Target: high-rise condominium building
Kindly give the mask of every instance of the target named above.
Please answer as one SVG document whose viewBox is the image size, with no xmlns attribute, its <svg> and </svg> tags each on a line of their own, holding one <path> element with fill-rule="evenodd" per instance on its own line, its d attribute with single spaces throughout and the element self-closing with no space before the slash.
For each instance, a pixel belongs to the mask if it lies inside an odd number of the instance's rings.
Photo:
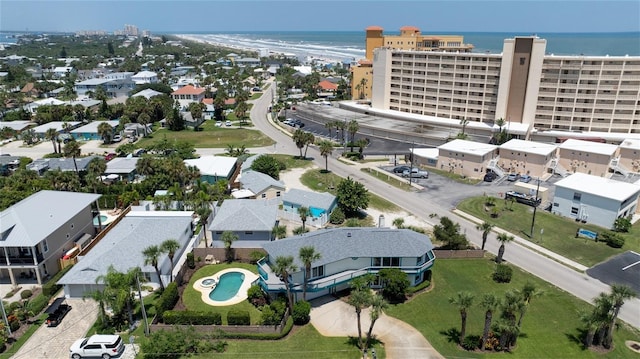
<svg viewBox="0 0 640 359">
<path fill-rule="evenodd" d="M 369 70 L 372 74 L 371 87 L 371 106 L 377 109 L 392 110 L 447 119 L 492 123 L 499 119 L 525 126 L 528 132 L 549 130 L 621 134 L 640 133 L 640 57 L 620 56 L 557 56 L 545 54 L 546 40 L 535 37 L 518 37 L 505 40 L 502 54 L 486 54 L 466 52 L 422 51 L 414 49 L 403 49 L 382 45 L 374 48 Z"/>
</svg>

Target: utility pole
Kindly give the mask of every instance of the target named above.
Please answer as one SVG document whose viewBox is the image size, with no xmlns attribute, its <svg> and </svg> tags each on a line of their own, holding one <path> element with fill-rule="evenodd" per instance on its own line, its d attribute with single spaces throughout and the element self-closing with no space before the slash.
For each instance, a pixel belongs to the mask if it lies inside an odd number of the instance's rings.
<svg viewBox="0 0 640 359">
<path fill-rule="evenodd" d="M 136 273 L 136 279 L 139 295 L 142 313 L 143 314 L 143 318 L 145 325 L 145 336 L 149 336 L 149 328 L 148 321 L 142 295 L 141 291 L 141 287 L 139 279 L 138 273 Z M 163 279 L 159 278 L 160 282 L 161 281 Z"/>
<path fill-rule="evenodd" d="M 413 150 L 415 146 L 415 141 L 412 141 L 412 145 L 410 149 L 409 157 L 410 163 L 409 180 L 409 184 L 411 188 L 412 183 L 412 179 L 413 161 L 414 157 L 413 154 Z"/>
<path fill-rule="evenodd" d="M 533 240 L 533 233 L 534 229 L 536 212 L 538 204 L 538 197 L 540 184 L 540 180 L 538 176 L 537 180 L 537 184 L 536 193 L 534 201 L 534 205 L 532 221 L 530 232 L 530 236 Z"/>
</svg>

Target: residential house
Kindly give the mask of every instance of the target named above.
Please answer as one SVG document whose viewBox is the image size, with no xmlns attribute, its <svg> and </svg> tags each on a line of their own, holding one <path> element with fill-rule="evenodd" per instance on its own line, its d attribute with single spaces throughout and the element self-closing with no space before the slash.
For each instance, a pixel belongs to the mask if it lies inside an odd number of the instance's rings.
<svg viewBox="0 0 640 359">
<path fill-rule="evenodd" d="M 304 284 L 305 266 L 300 260 L 299 253 L 301 247 L 312 247 L 320 254 L 320 258 L 312 263 L 311 276 L 308 280 L 307 299 L 312 299 L 347 289 L 352 279 L 368 274 L 376 275 L 383 268 L 399 268 L 405 273 L 411 285 L 419 284 L 428 279 L 428 272 L 435 260 L 432 244 L 428 236 L 408 229 L 396 229 L 367 227 L 357 228 L 353 227 L 321 230 L 271 242 L 266 242 L 262 246 L 267 253 L 266 257 L 258 262 L 259 285 L 273 297 L 286 291 L 284 284 L 279 275 L 271 270 L 278 257 L 292 256 L 297 269 L 289 274 L 289 281 L 295 300 L 301 299 Z M 374 286 L 380 286 L 380 280 L 376 277 Z"/>
<path fill-rule="evenodd" d="M 42 285 L 46 277 L 56 274 L 60 269 L 59 260 L 66 250 L 74 246 L 75 242 L 86 236 L 95 236 L 96 230 L 93 221 L 95 211 L 98 207 L 99 194 L 68 192 L 43 190 L 31 195 L 0 213 L 0 278 L 8 279 L 12 286 L 16 287 L 27 278 L 32 278 L 36 280 L 37 284 Z"/>
<path fill-rule="evenodd" d="M 277 180 L 266 174 L 256 171 L 250 170 L 241 173 L 237 180 L 240 182 L 241 191 L 232 192 L 232 196 L 235 198 L 247 198 L 271 200 L 276 199 L 279 201 L 282 195 L 285 191 L 285 185 L 281 181 Z"/>
<path fill-rule="evenodd" d="M 131 97 L 137 97 L 142 96 L 146 98 L 147 99 L 149 99 L 155 96 L 162 95 L 165 93 L 160 92 L 150 89 L 146 89 L 141 91 L 140 91 L 132 95 Z"/>
<path fill-rule="evenodd" d="M 65 77 L 69 74 L 72 74 L 76 72 L 76 71 L 77 70 L 72 67 L 68 66 L 62 66 L 58 67 L 55 67 L 52 71 L 53 76 L 56 78 L 61 78 Z"/>
<path fill-rule="evenodd" d="M 60 134 L 65 132 L 68 133 L 82 124 L 82 122 L 76 121 L 70 121 L 66 122 L 60 121 L 52 121 L 39 126 L 32 128 L 35 132 L 36 136 L 37 136 L 43 139 L 47 131 L 52 128 L 56 130 L 56 132 Z"/>
<path fill-rule="evenodd" d="M 158 77 L 157 73 L 150 71 L 141 71 L 131 76 L 132 82 L 133 80 L 136 85 L 145 84 L 153 84 L 158 83 Z"/>
<path fill-rule="evenodd" d="M 35 88 L 35 84 L 31 82 L 25 85 L 19 92 L 26 96 L 35 98 L 39 97 L 40 92 Z"/>
<path fill-rule="evenodd" d="M 619 154 L 617 159 L 617 163 L 614 163 L 613 169 L 621 173 L 626 175 L 630 172 L 633 173 L 640 174 L 640 139 L 625 139 L 619 146 Z"/>
<path fill-rule="evenodd" d="M 15 156 L 6 155 L 2 155 L 0 158 L 0 176 L 6 176 L 15 171 L 20 167 L 21 157 Z"/>
<path fill-rule="evenodd" d="M 237 167 L 237 159 L 233 157 L 213 156 L 203 156 L 196 159 L 183 160 L 187 166 L 195 166 L 199 171 L 201 176 L 201 180 L 212 184 L 216 182 L 220 179 L 226 179 L 231 183 Z"/>
<path fill-rule="evenodd" d="M 327 80 L 322 80 L 324 81 L 320 81 L 317 85 L 318 89 L 317 93 L 319 97 L 333 97 L 338 89 L 338 85 L 334 83 Z"/>
<path fill-rule="evenodd" d="M 182 109 L 186 110 L 190 103 L 196 103 L 200 102 L 204 99 L 205 93 L 205 88 L 197 88 L 192 85 L 187 85 L 175 91 L 171 94 L 174 100 L 178 101 Z"/>
<path fill-rule="evenodd" d="M 43 99 L 35 101 L 34 101 L 23 106 L 23 109 L 30 112 L 30 113 L 35 114 L 37 111 L 38 107 L 46 105 L 51 106 L 64 105 L 65 103 L 66 102 L 53 98 L 45 98 L 47 99 Z"/>
<path fill-rule="evenodd" d="M 118 175 L 120 180 L 125 180 L 130 182 L 134 180 L 137 173 L 136 166 L 138 161 L 140 157 L 117 157 L 107 162 L 107 167 L 105 173 L 106 176 L 112 175 Z"/>
<path fill-rule="evenodd" d="M 145 137 L 147 134 L 152 133 L 151 124 L 144 125 L 137 123 L 128 123 L 124 125 L 123 134 L 124 137 L 129 138 Z"/>
<path fill-rule="evenodd" d="M 19 133 L 26 129 L 31 125 L 31 121 L 0 121 L 0 129 L 7 128 L 9 128 Z"/>
<path fill-rule="evenodd" d="M 273 228 L 279 224 L 277 217 L 277 204 L 270 204 L 265 201 L 256 201 L 237 199 L 227 199 L 222 204 L 215 212 L 215 216 L 208 229 L 211 233 L 212 242 L 212 246 L 220 248 L 225 246 L 221 239 L 223 233 L 227 231 L 233 232 L 239 239 L 232 243 L 232 248 L 260 248 L 261 244 L 270 241 L 274 240 Z"/>
<path fill-rule="evenodd" d="M 119 120 L 108 120 L 106 121 L 92 121 L 87 124 L 70 131 L 71 135 L 77 140 L 82 140 L 86 141 L 93 140 L 102 140 L 102 138 L 98 132 L 98 127 L 103 123 L 108 123 L 114 130 L 119 124 Z"/>
<path fill-rule="evenodd" d="M 499 146 L 499 166 L 507 173 L 527 174 L 533 177 L 544 177 L 552 168 L 552 163 L 555 158 L 557 149 L 557 145 L 516 139 L 512 139 L 507 142 Z"/>
<path fill-rule="evenodd" d="M 239 66 L 258 66 L 262 65 L 260 59 L 247 57 L 248 58 L 239 58 L 235 59 L 235 63 Z"/>
<path fill-rule="evenodd" d="M 552 209 L 553 213 L 587 223 L 592 223 L 609 229 L 613 227 L 616 218 L 631 216 L 640 211 L 638 204 L 640 193 L 640 185 L 633 184 L 577 172 L 556 182 Z"/>
<path fill-rule="evenodd" d="M 482 143 L 459 139 L 455 139 L 438 147 L 438 163 L 437 167 L 442 170 L 457 174 L 466 177 L 479 179 L 483 178 L 487 170 L 490 166 L 490 161 L 498 156 L 497 146 L 489 144 Z"/>
<path fill-rule="evenodd" d="M 181 245 L 174 256 L 174 273 L 178 271 L 186 259 L 186 254 L 193 245 L 192 212 L 176 211 L 131 211 L 115 226 L 56 283 L 64 287 L 64 296 L 72 298 L 83 298 L 93 291 L 103 289 L 104 285 L 98 278 L 107 274 L 110 267 L 123 274 L 134 268 L 139 267 L 142 273 L 141 281 L 152 283 L 154 287 L 162 281 L 165 286 L 171 282 L 171 261 L 164 252 L 158 259 L 159 278 L 154 267 L 145 263 L 144 250 L 150 246 L 158 246 L 166 240 L 171 239 L 175 240 Z"/>
<path fill-rule="evenodd" d="M 570 173 L 584 173 L 604 177 L 608 175 L 611 162 L 617 157 L 618 150 L 618 146 L 604 143 L 572 139 L 569 139 L 559 145 L 558 154 L 559 159 L 558 166 Z"/>
<path fill-rule="evenodd" d="M 133 89 L 135 88 L 135 84 L 131 78 L 133 74 L 132 72 L 118 72 L 108 74 L 101 78 L 88 79 L 77 83 L 73 86 L 79 98 L 80 97 L 89 97 L 92 92 L 94 95 L 98 87 L 102 87 L 106 93 L 108 97 L 116 98 L 119 97 L 128 97 Z"/>
<path fill-rule="evenodd" d="M 300 221 L 298 213 L 299 208 L 303 206 L 309 208 L 309 213 L 305 224 L 317 227 L 323 227 L 329 220 L 330 214 L 337 205 L 337 200 L 335 196 L 327 192 L 316 192 L 297 189 L 294 188 L 283 194 L 282 201 L 283 216 L 288 219 Z"/>
<path fill-rule="evenodd" d="M 77 172 L 86 172 L 91 161 L 96 158 L 100 158 L 101 156 L 92 155 L 94 156 L 79 157 L 74 160 L 73 158 L 51 158 L 37 159 L 27 165 L 25 169 L 35 171 L 40 175 L 44 175 L 44 173 L 50 170 L 53 171 L 59 170 L 63 172 L 75 172 L 77 167 Z"/>
</svg>

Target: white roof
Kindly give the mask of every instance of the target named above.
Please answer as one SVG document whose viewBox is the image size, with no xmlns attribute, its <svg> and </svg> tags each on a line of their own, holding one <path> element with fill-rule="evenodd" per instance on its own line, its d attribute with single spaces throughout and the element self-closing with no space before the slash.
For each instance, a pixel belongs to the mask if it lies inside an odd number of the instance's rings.
<svg viewBox="0 0 640 359">
<path fill-rule="evenodd" d="M 154 96 L 161 95 L 164 93 L 160 92 L 148 88 L 148 89 L 143 90 L 131 96 L 132 97 L 136 97 L 143 96 L 148 99 L 149 99 Z"/>
<path fill-rule="evenodd" d="M 436 159 L 438 158 L 439 152 L 438 148 L 414 148 L 410 150 L 417 156 L 425 158 Z"/>
<path fill-rule="evenodd" d="M 501 150 L 502 149 L 530 153 L 545 156 L 555 151 L 558 145 L 538 142 L 528 141 L 517 139 L 511 139 L 511 140 L 499 146 Z"/>
<path fill-rule="evenodd" d="M 36 245 L 56 231 L 84 209 L 90 210 L 89 206 L 102 196 L 98 194 L 43 190 L 28 197 L 8 208 L 0 213 L 0 247 L 31 247 Z M 81 222 L 76 225 L 86 225 Z"/>
<path fill-rule="evenodd" d="M 640 139 L 625 139 L 619 146 L 620 148 L 633 149 L 640 149 Z"/>
<path fill-rule="evenodd" d="M 634 195 L 640 194 L 640 186 L 633 184 L 614 180 L 582 173 L 575 173 L 557 182 L 555 187 L 560 187 L 601 197 L 608 198 L 619 201 L 623 201 Z"/>
<path fill-rule="evenodd" d="M 439 150 L 451 151 L 470 154 L 478 156 L 482 156 L 496 150 L 497 146 L 489 144 L 459 139 L 455 139 L 438 147 Z"/>
<path fill-rule="evenodd" d="M 132 79 L 138 78 L 142 78 L 157 77 L 157 75 L 155 72 L 151 71 L 141 71 L 132 76 Z"/>
<path fill-rule="evenodd" d="M 200 171 L 201 175 L 228 177 L 232 172 L 237 161 L 236 157 L 210 156 L 203 156 L 196 159 L 183 160 L 189 166 L 195 166 Z"/>
<path fill-rule="evenodd" d="M 128 174 L 135 171 L 137 163 L 140 157 L 133 157 L 129 158 L 121 157 L 116 157 L 107 162 L 107 166 L 105 174 Z"/>
<path fill-rule="evenodd" d="M 71 133 L 97 133 L 98 131 L 98 127 L 101 123 L 105 122 L 107 123 L 114 128 L 119 125 L 119 121 L 117 120 L 108 120 L 106 121 L 93 121 L 85 125 L 71 131 Z"/>
<path fill-rule="evenodd" d="M 0 121 L 0 129 L 3 128 L 7 127 L 17 131 L 20 131 L 29 126 L 30 122 L 28 121 Z"/>
<path fill-rule="evenodd" d="M 572 139 L 568 139 L 559 146 L 560 149 L 588 152 L 591 153 L 612 156 L 616 151 L 619 146 L 597 142 L 580 140 Z"/>
</svg>

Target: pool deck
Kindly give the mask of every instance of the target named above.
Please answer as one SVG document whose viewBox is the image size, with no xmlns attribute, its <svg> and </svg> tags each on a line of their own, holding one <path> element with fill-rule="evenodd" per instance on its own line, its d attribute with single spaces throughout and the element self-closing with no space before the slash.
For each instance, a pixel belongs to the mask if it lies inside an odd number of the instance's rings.
<svg viewBox="0 0 640 359">
<path fill-rule="evenodd" d="M 105 227 L 112 222 L 118 218 L 118 216 L 111 213 L 111 211 L 107 211 L 101 210 L 99 213 L 99 215 L 107 217 L 107 219 L 103 222 L 101 223 L 103 227 Z M 97 225 L 95 222 L 94 225 Z M 95 221 L 95 216 L 94 219 Z"/>
<path fill-rule="evenodd" d="M 193 288 L 201 292 L 201 300 L 207 304 L 214 306 L 227 306 L 237 304 L 247 299 L 247 292 L 253 282 L 257 280 L 259 276 L 245 269 L 239 268 L 230 268 L 219 271 L 212 276 L 204 277 L 196 281 L 193 285 Z M 214 301 L 208 297 L 213 287 L 202 285 L 202 280 L 213 278 L 218 283 L 221 276 L 224 274 L 230 272 L 239 272 L 245 275 L 244 280 L 235 296 L 229 300 L 223 301 Z"/>
</svg>

